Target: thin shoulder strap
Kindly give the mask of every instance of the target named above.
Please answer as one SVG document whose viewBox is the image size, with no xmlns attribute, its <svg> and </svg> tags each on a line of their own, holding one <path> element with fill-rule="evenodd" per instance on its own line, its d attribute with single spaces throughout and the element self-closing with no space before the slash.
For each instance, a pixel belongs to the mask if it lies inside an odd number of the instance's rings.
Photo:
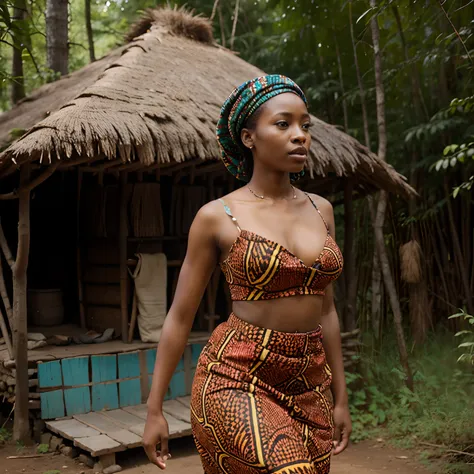
<svg viewBox="0 0 474 474">
<path fill-rule="evenodd" d="M 219 200 L 223 205 L 226 213 L 231 219 L 235 224 L 239 232 L 241 232 L 241 229 L 238 223 L 236 218 L 233 215 L 230 209 L 223 199 L 219 199 Z"/>
<path fill-rule="evenodd" d="M 316 209 L 324 223 L 326 227 L 326 228 L 329 235 L 329 227 L 327 223 L 319 209 L 315 203 L 311 198 L 308 193 L 305 192 L 305 193 L 315 209 Z"/>
</svg>

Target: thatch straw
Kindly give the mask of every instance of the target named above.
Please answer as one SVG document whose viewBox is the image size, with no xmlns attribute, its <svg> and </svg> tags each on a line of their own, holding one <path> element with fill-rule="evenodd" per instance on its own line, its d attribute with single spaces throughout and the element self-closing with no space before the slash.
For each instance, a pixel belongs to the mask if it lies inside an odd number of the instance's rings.
<svg viewBox="0 0 474 474">
<path fill-rule="evenodd" d="M 129 36 L 133 40 L 100 60 L 54 83 L 43 86 L 30 97 L 10 111 L 0 115 L 0 149 L 8 143 L 12 128 L 21 128 L 29 131 L 0 155 L 0 178 L 14 169 L 16 163 L 21 164 L 28 161 L 39 161 L 46 165 L 58 160 L 86 157 L 94 159 L 101 155 L 107 160 L 121 159 L 123 163 L 139 162 L 144 166 L 197 159 L 204 160 L 216 160 L 221 155 L 215 137 L 215 128 L 221 105 L 235 86 L 264 72 L 247 63 L 231 52 L 212 44 L 208 20 L 193 16 L 184 10 L 159 9 L 148 11 Z M 337 177 L 352 176 L 359 185 L 380 188 L 410 197 L 416 194 L 402 176 L 353 138 L 334 127 L 312 117 L 316 126 L 311 129 L 313 141 L 308 162 L 308 173 L 312 178 L 316 175 L 326 177 L 331 171 Z"/>
<path fill-rule="evenodd" d="M 400 247 L 401 271 L 401 278 L 408 283 L 419 283 L 422 278 L 422 253 L 421 248 L 417 241 L 411 240 Z"/>
</svg>

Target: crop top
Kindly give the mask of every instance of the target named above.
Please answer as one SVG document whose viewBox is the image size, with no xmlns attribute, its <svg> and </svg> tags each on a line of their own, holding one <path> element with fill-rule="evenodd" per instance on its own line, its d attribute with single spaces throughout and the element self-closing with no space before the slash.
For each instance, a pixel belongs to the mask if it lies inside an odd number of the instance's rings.
<svg viewBox="0 0 474 474">
<path fill-rule="evenodd" d="M 232 301 L 246 301 L 267 300 L 298 295 L 324 295 L 324 290 L 329 284 L 340 276 L 343 266 L 343 258 L 340 249 L 330 234 L 328 226 L 318 208 L 309 195 L 305 193 L 321 217 L 327 229 L 327 234 L 323 249 L 318 257 L 312 265 L 308 266 L 289 250 L 277 243 L 253 232 L 240 228 L 230 209 L 223 200 L 219 199 L 223 205 L 227 214 L 237 226 L 239 234 L 230 249 L 227 257 L 220 265 L 230 289 L 230 293 Z"/>
</svg>

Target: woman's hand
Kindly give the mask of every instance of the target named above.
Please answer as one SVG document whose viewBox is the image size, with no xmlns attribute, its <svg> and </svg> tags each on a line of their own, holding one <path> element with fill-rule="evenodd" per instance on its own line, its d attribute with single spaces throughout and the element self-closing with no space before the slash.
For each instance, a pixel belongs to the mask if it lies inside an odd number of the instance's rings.
<svg viewBox="0 0 474 474">
<path fill-rule="evenodd" d="M 161 469 L 166 469 L 166 462 L 171 456 L 168 451 L 168 445 L 169 431 L 168 424 L 163 414 L 148 414 L 142 442 L 143 442 L 144 449 L 151 463 L 156 465 Z M 157 445 L 160 445 L 160 452 L 157 451 Z"/>
<path fill-rule="evenodd" d="M 349 440 L 352 429 L 352 425 L 350 416 L 349 407 L 347 404 L 342 405 L 335 405 L 333 415 L 335 429 L 333 445 L 333 454 L 337 455 L 344 451 L 348 445 Z"/>
</svg>

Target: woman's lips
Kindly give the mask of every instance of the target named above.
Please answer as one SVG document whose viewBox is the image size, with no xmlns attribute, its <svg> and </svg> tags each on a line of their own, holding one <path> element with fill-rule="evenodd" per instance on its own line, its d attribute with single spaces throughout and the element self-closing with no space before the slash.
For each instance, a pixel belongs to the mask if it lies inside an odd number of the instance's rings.
<svg viewBox="0 0 474 474">
<path fill-rule="evenodd" d="M 304 163 L 306 161 L 307 157 L 307 155 L 306 154 L 296 153 L 292 153 L 288 155 L 290 158 L 296 161 Z"/>
</svg>

